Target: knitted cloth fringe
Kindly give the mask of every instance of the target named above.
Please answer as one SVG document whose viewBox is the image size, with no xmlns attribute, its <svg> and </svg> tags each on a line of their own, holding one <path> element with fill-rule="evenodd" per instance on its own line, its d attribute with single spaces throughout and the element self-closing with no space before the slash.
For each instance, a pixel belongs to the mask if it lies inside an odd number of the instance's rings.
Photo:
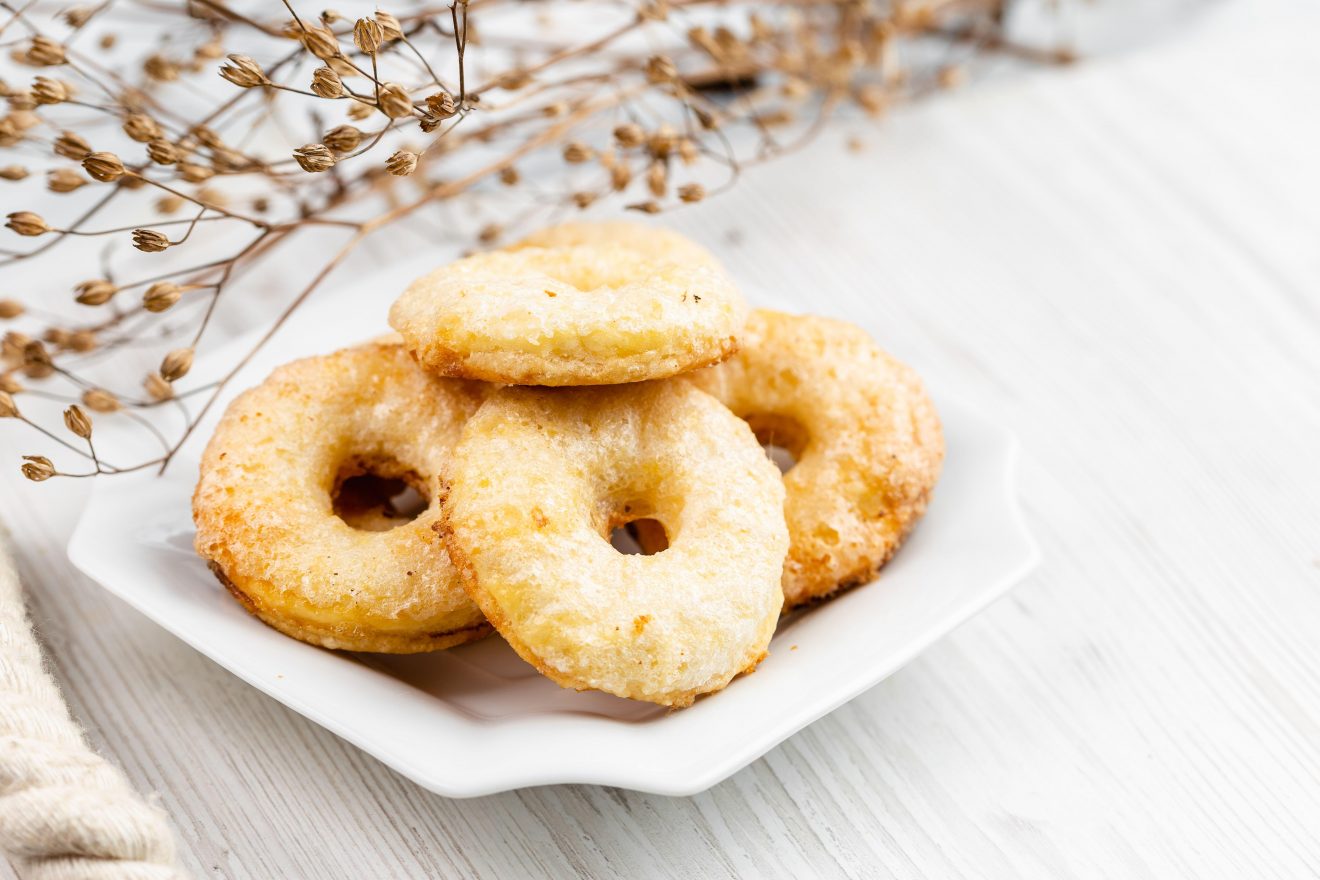
<svg viewBox="0 0 1320 880">
<path fill-rule="evenodd" d="M 40 650 L 27 618 L 16 570 L 4 539 L 0 535 L 0 848 L 14 860 L 14 867 L 25 880 L 186 880 L 176 867 L 173 833 L 162 811 L 138 797 L 122 772 L 90 750 L 64 703 L 56 682 L 44 667 Z"/>
</svg>

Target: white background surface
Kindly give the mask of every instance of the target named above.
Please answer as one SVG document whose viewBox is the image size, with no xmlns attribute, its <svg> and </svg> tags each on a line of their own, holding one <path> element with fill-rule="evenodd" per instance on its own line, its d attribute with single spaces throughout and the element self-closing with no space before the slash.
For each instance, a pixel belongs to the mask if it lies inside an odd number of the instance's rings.
<svg viewBox="0 0 1320 880">
<path fill-rule="evenodd" d="M 957 388 L 1016 427 L 1023 441 L 1022 498 L 1046 561 L 1027 583 L 890 679 L 703 796 L 676 800 L 592 787 L 550 787 L 460 802 L 429 795 L 206 661 L 69 569 L 62 553 L 81 486 L 24 484 L 13 466 L 0 469 L 5 526 L 17 545 L 35 616 L 76 714 L 141 787 L 156 790 L 179 828 L 185 862 L 200 877 L 568 876 L 1305 877 L 1320 873 L 1320 408 L 1320 15 L 1306 4 L 1236 3 L 1176 39 L 1063 73 L 1051 72 L 949 96 L 864 133 L 868 149 L 853 156 L 829 141 L 758 173 L 735 192 L 672 219 L 716 248 L 741 280 L 827 314 L 871 307 L 871 330 L 941 387 Z M 9 462 L 34 439 L 0 424 L 0 451 Z"/>
</svg>

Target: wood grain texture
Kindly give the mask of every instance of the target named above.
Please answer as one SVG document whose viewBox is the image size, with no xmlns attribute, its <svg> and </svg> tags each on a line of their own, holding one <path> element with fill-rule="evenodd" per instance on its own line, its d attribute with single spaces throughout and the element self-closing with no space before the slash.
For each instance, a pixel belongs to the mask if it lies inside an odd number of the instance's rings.
<svg viewBox="0 0 1320 880">
<path fill-rule="evenodd" d="M 758 300 L 857 319 L 940 389 L 961 393 L 1018 430 L 1024 445 L 1020 491 L 1046 560 L 1032 579 L 897 674 L 702 796 L 678 800 L 588 786 L 556 786 L 458 802 L 430 795 L 215 666 L 72 571 L 63 552 L 82 485 L 27 485 L 5 465 L 0 494 L 37 621 L 77 717 L 141 787 L 157 791 L 179 828 L 186 864 L 201 877 L 591 877 L 1303 877 L 1320 875 L 1320 334 L 1320 53 L 1320 16 L 1296 4 L 1289 18 L 1248 14 L 1243 3 L 1179 41 L 1074 70 L 991 85 L 901 114 L 850 155 L 839 138 L 759 172 L 728 196 L 673 217 L 683 229 L 711 243 Z M 7 463 L 33 439 L 0 424 L 0 452 Z"/>
</svg>

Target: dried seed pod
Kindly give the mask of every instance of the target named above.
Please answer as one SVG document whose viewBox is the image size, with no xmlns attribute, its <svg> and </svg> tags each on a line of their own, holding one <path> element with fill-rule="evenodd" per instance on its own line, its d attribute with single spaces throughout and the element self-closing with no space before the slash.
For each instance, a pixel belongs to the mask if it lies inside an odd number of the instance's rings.
<svg viewBox="0 0 1320 880">
<path fill-rule="evenodd" d="M 429 95 L 425 100 L 428 115 L 441 119 L 448 119 L 457 113 L 457 105 L 453 97 L 449 93 L 442 92 Z"/>
<path fill-rule="evenodd" d="M 677 190 L 678 197 L 684 202 L 689 203 L 701 202 L 705 197 L 706 192 L 703 186 L 698 183 L 691 183 L 680 186 Z"/>
<path fill-rule="evenodd" d="M 238 152 L 228 147 L 221 147 L 213 149 L 211 161 L 212 168 L 218 171 L 231 172 L 245 167 L 249 164 L 248 160 Z"/>
<path fill-rule="evenodd" d="M 572 200 L 577 208 L 582 209 L 586 209 L 596 201 L 597 195 L 593 193 L 585 191 L 579 191 L 572 194 Z"/>
<path fill-rule="evenodd" d="M 64 424 L 70 432 L 85 440 L 90 438 L 92 434 L 92 423 L 88 416 L 75 404 L 67 408 L 63 414 Z"/>
<path fill-rule="evenodd" d="M 147 311 L 155 313 L 166 311 L 179 301 L 183 290 L 179 285 L 167 281 L 155 282 L 147 288 L 143 296 L 143 306 Z"/>
<path fill-rule="evenodd" d="M 80 161 L 92 152 L 90 146 L 85 139 L 71 131 L 63 131 L 55 140 L 53 144 L 54 152 L 58 155 L 76 161 Z"/>
<path fill-rule="evenodd" d="M 166 382 L 174 382 L 186 375 L 192 367 L 194 355 L 194 350 L 190 348 L 183 348 L 170 351 L 161 362 L 160 375 Z"/>
<path fill-rule="evenodd" d="M 213 177 L 215 173 L 211 168 L 195 163 L 182 162 L 178 164 L 178 172 L 183 179 L 191 183 L 201 183 Z"/>
<path fill-rule="evenodd" d="M 610 170 L 612 188 L 616 191 L 622 191 L 631 183 L 632 177 L 632 171 L 630 167 L 621 163 L 616 163 Z"/>
<path fill-rule="evenodd" d="M 388 12 L 377 10 L 374 17 L 381 28 L 385 40 L 390 41 L 399 40 L 404 38 L 404 33 L 400 22 L 394 15 Z"/>
<path fill-rule="evenodd" d="M 206 205 L 217 207 L 223 207 L 228 204 L 229 200 L 227 194 L 213 187 L 206 187 L 199 190 L 195 193 L 195 198 L 199 201 Z"/>
<path fill-rule="evenodd" d="M 66 193 L 74 191 L 87 184 L 87 180 L 71 168 L 59 168 L 48 171 L 47 180 L 47 186 L 49 190 L 58 193 Z"/>
<path fill-rule="evenodd" d="M 40 370 L 44 368 L 48 372 L 42 372 L 41 375 L 49 375 L 48 371 L 53 365 L 48 351 L 44 343 L 38 340 L 30 340 L 24 346 L 22 351 L 24 368 L 28 370 L 28 375 L 33 376 L 33 368 Z"/>
<path fill-rule="evenodd" d="M 412 174 L 416 169 L 418 162 L 418 155 L 408 150 L 398 150 L 386 161 L 386 170 L 393 176 L 406 176 Z"/>
<path fill-rule="evenodd" d="M 121 403 L 113 393 L 99 388 L 90 388 L 84 392 L 81 399 L 84 405 L 92 411 L 100 413 L 111 413 L 117 411 L 121 408 Z"/>
<path fill-rule="evenodd" d="M 320 14 L 320 18 L 323 24 L 328 27 L 344 19 L 344 16 L 336 10 L 330 9 L 325 9 Z"/>
<path fill-rule="evenodd" d="M 152 399 L 156 401 L 163 401 L 171 399 L 174 395 L 174 390 L 171 384 L 156 373 L 149 373 L 144 380 L 144 388 Z"/>
<path fill-rule="evenodd" d="M 629 210 L 633 210 L 648 214 L 656 214 L 660 213 L 662 209 L 659 203 L 653 199 L 645 202 L 630 204 L 625 207 Z"/>
<path fill-rule="evenodd" d="M 242 88 L 250 88 L 262 85 L 267 82 L 264 72 L 258 63 L 248 56 L 239 54 L 232 54 L 227 57 L 229 63 L 221 66 L 219 72 L 220 76 L 231 83 Z"/>
<path fill-rule="evenodd" d="M 578 164 L 586 162 L 592 157 L 593 153 L 590 147 L 579 142 L 571 142 L 563 148 L 563 157 L 565 161 L 571 164 Z"/>
<path fill-rule="evenodd" d="M 648 188 L 654 197 L 664 197 L 667 190 L 668 175 L 664 163 L 656 161 L 648 167 L 646 179 Z"/>
<path fill-rule="evenodd" d="M 132 233 L 133 246 L 144 253 L 155 253 L 165 251 L 172 243 L 166 235 L 156 230 L 148 229 L 134 229 Z"/>
<path fill-rule="evenodd" d="M 40 215 L 27 211 L 8 213 L 6 227 L 20 235 L 27 236 L 38 236 L 52 230 Z"/>
<path fill-rule="evenodd" d="M 162 197 L 156 200 L 155 205 L 156 210 L 164 214 L 172 214 L 178 211 L 186 203 L 182 197 L 171 194 Z"/>
<path fill-rule="evenodd" d="M 71 350 L 77 352 L 86 352 L 95 349 L 97 342 L 95 334 L 89 330 L 80 330 L 69 334 L 65 344 Z"/>
<path fill-rule="evenodd" d="M 210 148 L 219 148 L 225 145 L 223 140 L 217 132 L 209 126 L 202 124 L 198 124 L 193 126 L 189 131 L 190 136 L 195 139 L 198 143 Z"/>
<path fill-rule="evenodd" d="M 19 113 L 28 114 L 36 108 L 37 104 L 30 90 L 14 89 L 7 92 L 6 99 L 13 114 Z M 24 130 L 33 126 L 35 122 L 27 118 L 16 119 L 11 115 L 9 119 L 19 128 Z"/>
<path fill-rule="evenodd" d="M 43 35 L 38 35 L 33 38 L 26 56 L 27 60 L 37 65 L 44 66 L 57 66 L 65 63 L 66 57 L 63 45 Z"/>
<path fill-rule="evenodd" d="M 533 82 L 533 77 L 525 71 L 521 70 L 513 70 L 500 77 L 497 82 L 497 87 L 510 91 L 515 91 L 524 88 Z"/>
<path fill-rule="evenodd" d="M 362 52 L 368 55 L 375 55 L 384 39 L 383 29 L 378 22 L 371 18 L 361 18 L 356 21 L 353 30 L 353 40 L 356 47 Z"/>
<path fill-rule="evenodd" d="M 697 26 L 689 29 L 686 35 L 690 43 L 694 46 L 701 49 L 710 55 L 717 61 L 725 59 L 725 54 L 710 33 L 705 27 Z"/>
<path fill-rule="evenodd" d="M 158 53 L 149 57 L 143 62 L 142 69 L 149 78 L 158 82 L 171 82 L 177 80 L 180 74 L 180 65 L 175 61 Z"/>
<path fill-rule="evenodd" d="M 673 154 L 678 147 L 679 139 L 677 132 L 670 125 L 661 125 L 647 138 L 647 149 L 653 157 L 660 159 L 666 158 Z"/>
<path fill-rule="evenodd" d="M 56 79 L 39 76 L 35 79 L 31 92 L 33 101 L 38 105 L 52 105 L 62 103 L 72 97 L 72 90 L 68 84 Z"/>
<path fill-rule="evenodd" d="M 13 398 L 9 392 L 4 390 L 0 390 L 0 418 L 16 418 L 20 416 L 20 412 Z"/>
<path fill-rule="evenodd" d="M 345 153 L 350 152 L 357 148 L 362 139 L 362 132 L 354 126 L 348 125 L 340 125 L 326 133 L 323 141 L 326 146 L 338 153 Z"/>
<path fill-rule="evenodd" d="M 23 387 L 19 381 L 13 377 L 12 373 L 4 373 L 0 375 L 0 390 L 12 395 L 17 394 L 23 391 Z"/>
<path fill-rule="evenodd" d="M 179 162 L 181 155 L 177 147 L 169 141 L 161 139 L 156 139 L 149 142 L 147 148 L 147 154 L 152 162 L 162 165 L 171 165 Z"/>
<path fill-rule="evenodd" d="M 55 476 L 57 472 L 52 462 L 44 456 L 23 456 L 24 463 L 21 468 L 23 475 L 28 479 L 35 482 L 40 482 Z"/>
<path fill-rule="evenodd" d="M 27 169 L 22 166 L 16 165 L 11 165 L 0 168 L 0 179 L 12 181 L 17 181 L 25 179 L 29 173 Z"/>
<path fill-rule="evenodd" d="M 97 10 L 87 6 L 77 6 L 65 10 L 62 14 L 64 22 L 71 28 L 76 29 L 80 28 L 85 24 Z"/>
<path fill-rule="evenodd" d="M 337 99 L 345 96 L 347 92 L 338 74 L 329 67 L 320 67 L 314 71 L 310 88 L 312 92 L 320 97 L 328 99 Z"/>
<path fill-rule="evenodd" d="M 312 54 L 318 58 L 325 60 L 340 54 L 339 46 L 336 38 L 331 30 L 325 27 L 310 27 L 301 33 L 301 41 L 306 49 Z"/>
<path fill-rule="evenodd" d="M 380 88 L 378 97 L 379 109 L 387 116 L 391 118 L 403 118 L 413 114 L 414 108 L 408 93 L 403 87 L 395 83 L 383 83 Z"/>
<path fill-rule="evenodd" d="M 4 360 L 13 364 L 21 364 L 23 360 L 23 350 L 31 338 L 26 334 L 15 331 L 9 331 L 0 338 L 0 355 L 3 355 Z"/>
<path fill-rule="evenodd" d="M 220 58 L 225 54 L 223 45 L 214 39 L 198 46 L 194 53 L 198 59 L 213 60 Z"/>
<path fill-rule="evenodd" d="M 369 117 L 374 113 L 376 108 L 374 104 L 355 101 L 349 106 L 348 113 L 349 118 L 355 121 L 360 121 Z"/>
<path fill-rule="evenodd" d="M 50 376 L 54 371 L 53 365 L 46 363 L 32 363 L 24 365 L 22 369 L 25 376 L 32 379 L 41 379 Z"/>
<path fill-rule="evenodd" d="M 672 60 L 665 56 L 658 55 L 648 58 L 645 67 L 645 72 L 648 82 L 656 85 L 673 81 L 677 76 L 677 70 Z"/>
<path fill-rule="evenodd" d="M 520 175 L 516 168 L 510 166 L 502 169 L 499 173 L 499 179 L 504 185 L 511 186 L 516 185 L 520 180 Z"/>
<path fill-rule="evenodd" d="M 692 107 L 692 115 L 697 117 L 697 123 L 708 132 L 713 131 L 719 127 L 719 117 L 715 115 L 704 107 Z"/>
<path fill-rule="evenodd" d="M 119 157 L 113 153 L 101 151 L 91 153 L 84 158 L 82 162 L 83 168 L 92 178 L 101 182 L 113 182 L 124 176 L 126 169 Z"/>
<path fill-rule="evenodd" d="M 104 279 L 94 279 L 80 282 L 75 288 L 75 301 L 83 305 L 98 306 L 108 302 L 117 293 L 118 289 L 113 283 Z"/>
<path fill-rule="evenodd" d="M 478 233 L 478 241 L 484 245 L 491 245 L 498 241 L 503 234 L 503 227 L 498 224 L 491 223 L 484 226 Z"/>
<path fill-rule="evenodd" d="M 645 134 L 641 126 L 635 123 L 627 123 L 618 126 L 613 130 L 614 137 L 619 146 L 626 149 L 637 147 L 645 141 Z"/>
<path fill-rule="evenodd" d="M 145 113 L 131 113 L 124 117 L 124 133 L 140 144 L 147 144 L 161 136 L 161 129 L 160 124 Z"/>
<path fill-rule="evenodd" d="M 335 165 L 336 160 L 332 152 L 324 144 L 307 144 L 295 150 L 293 154 L 299 166 L 305 171 L 311 173 L 317 173 L 327 171 Z"/>
<path fill-rule="evenodd" d="M 17 136 L 21 136 L 30 129 L 40 124 L 41 119 L 36 113 L 26 110 L 13 110 L 2 119 L 11 128 Z"/>
<path fill-rule="evenodd" d="M 23 305 L 15 300 L 11 299 L 0 299 L 0 320 L 9 320 L 20 316 L 24 313 L 25 309 Z"/>
</svg>

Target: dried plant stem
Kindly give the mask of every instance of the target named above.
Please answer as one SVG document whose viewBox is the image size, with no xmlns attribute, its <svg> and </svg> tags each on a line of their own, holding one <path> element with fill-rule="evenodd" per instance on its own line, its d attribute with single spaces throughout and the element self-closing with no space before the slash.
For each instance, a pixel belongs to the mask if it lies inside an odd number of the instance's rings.
<svg viewBox="0 0 1320 880">
<path fill-rule="evenodd" d="M 720 194 L 736 184 L 747 169 L 802 147 L 849 106 L 878 116 L 894 101 L 920 96 L 959 80 L 953 50 L 964 60 L 992 54 L 1034 62 L 1067 60 L 1065 54 L 1015 44 L 1003 31 L 1003 0 L 657 0 L 634 8 L 607 2 L 543 6 L 539 12 L 555 19 L 582 15 L 581 26 L 488 34 L 475 19 L 494 9 L 523 9 L 515 0 L 474 0 L 422 6 L 397 17 L 381 11 L 354 22 L 328 10 L 317 20 L 288 0 L 277 6 L 290 20 L 265 20 L 261 9 L 234 10 L 223 0 L 192 0 L 184 5 L 135 0 L 132 11 L 170 28 L 172 37 L 132 66 L 103 55 L 113 35 L 101 30 L 101 53 L 73 45 L 87 33 L 108 27 L 127 0 L 66 9 L 0 0 L 11 61 L 37 71 L 31 89 L 4 75 L 8 114 L 0 116 L 0 151 L 13 150 L 13 164 L 0 162 L 4 182 L 32 176 L 27 164 L 46 154 L 49 189 L 80 206 L 57 224 L 30 210 L 11 213 L 6 224 L 17 234 L 45 240 L 0 253 L 0 268 L 31 260 L 58 273 L 62 243 L 100 238 L 117 244 L 103 253 L 101 278 L 71 280 L 79 307 L 106 310 L 91 320 L 62 321 L 46 296 L 36 305 L 0 298 L 0 321 L 17 321 L 0 354 L 0 400 L 77 404 L 69 396 L 30 386 L 50 377 L 87 398 L 98 414 L 135 424 L 160 452 L 123 468 L 103 461 L 88 434 L 72 444 L 34 414 L 19 418 L 62 451 L 93 462 L 93 473 L 65 474 L 44 458 L 27 462 L 34 479 L 167 468 L 230 383 L 364 240 L 433 206 L 457 205 L 474 218 L 499 203 L 497 222 L 472 221 L 462 237 L 486 242 L 550 209 L 573 210 L 610 200 L 649 214 Z M 209 334 L 221 302 L 240 294 L 249 271 L 284 251 L 296 231 L 321 236 L 333 228 L 346 232 L 249 350 L 208 383 L 175 389 Z M 111 355 L 155 344 L 171 345 L 142 395 L 111 392 Z M 129 263 L 167 250 L 198 255 L 182 267 L 146 271 Z M 181 413 L 185 425 L 174 439 L 159 429 L 147 412 L 167 404 Z M 219 72 L 232 92 L 198 88 L 191 77 Z M 148 217 L 131 193 L 145 188 L 159 196 Z M 907 59 L 898 48 L 932 42 L 949 54 L 928 51 Z M 236 225 L 249 227 L 251 235 L 219 236 Z M 201 396 L 196 412 L 182 401 Z"/>
</svg>

